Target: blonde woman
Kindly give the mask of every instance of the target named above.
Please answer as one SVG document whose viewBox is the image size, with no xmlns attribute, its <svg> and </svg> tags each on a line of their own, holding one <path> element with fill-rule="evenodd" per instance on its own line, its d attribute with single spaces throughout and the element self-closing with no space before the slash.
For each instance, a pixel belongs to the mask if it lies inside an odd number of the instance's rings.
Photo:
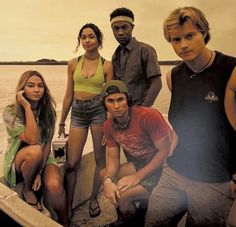
<svg viewBox="0 0 236 227">
<path fill-rule="evenodd" d="M 8 145 L 5 157 L 4 166 L 4 176 L 6 181 L 10 187 L 15 187 L 18 182 L 23 182 L 22 198 L 29 204 L 41 212 L 42 208 L 36 194 L 44 184 L 46 195 L 58 216 L 58 220 L 63 226 L 68 226 L 68 214 L 65 201 L 66 199 L 59 168 L 54 158 L 50 155 L 51 141 L 53 136 L 56 118 L 55 103 L 43 77 L 39 72 L 30 70 L 23 73 L 19 80 L 16 91 L 16 98 L 15 103 L 7 106 L 3 112 L 3 118 L 8 134 Z"/>
</svg>

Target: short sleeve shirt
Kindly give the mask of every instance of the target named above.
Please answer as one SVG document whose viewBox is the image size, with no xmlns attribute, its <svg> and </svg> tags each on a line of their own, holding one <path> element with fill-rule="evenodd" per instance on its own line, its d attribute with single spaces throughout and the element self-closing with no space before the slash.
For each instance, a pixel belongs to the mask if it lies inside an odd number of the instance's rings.
<svg viewBox="0 0 236 227">
<path fill-rule="evenodd" d="M 129 126 L 126 130 L 114 130 L 112 123 L 112 118 L 109 118 L 104 124 L 104 134 L 106 138 L 107 146 L 112 147 L 120 146 L 131 156 L 140 159 L 145 159 L 153 156 L 158 151 L 154 144 L 154 141 L 157 141 L 163 137 L 170 134 L 170 128 L 168 124 L 157 110 L 151 108 L 145 107 L 136 106 L 131 108 L 131 118 Z"/>
<path fill-rule="evenodd" d="M 141 104 L 145 97 L 149 88 L 149 84 L 148 79 L 155 76 L 160 76 L 161 72 L 156 52 L 154 48 L 147 44 L 138 41 L 133 37 L 130 42 L 123 48 L 120 46 L 117 48 L 112 58 L 113 69 L 114 73 L 114 79 L 123 80 L 127 86 L 128 90 L 132 97 L 133 104 Z"/>
</svg>

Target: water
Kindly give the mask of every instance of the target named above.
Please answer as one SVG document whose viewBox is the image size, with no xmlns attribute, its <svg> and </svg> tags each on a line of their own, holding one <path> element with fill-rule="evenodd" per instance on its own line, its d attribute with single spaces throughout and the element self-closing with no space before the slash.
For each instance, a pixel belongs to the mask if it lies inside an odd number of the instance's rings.
<svg viewBox="0 0 236 227">
<path fill-rule="evenodd" d="M 0 65 L 0 127 L 0 151 L 5 150 L 6 142 L 6 134 L 4 125 L 2 119 L 2 111 L 5 106 L 13 102 L 15 98 L 15 91 L 18 80 L 21 74 L 27 70 L 36 70 L 40 72 L 44 77 L 49 88 L 57 104 L 57 111 L 58 119 L 60 119 L 61 110 L 62 104 L 63 99 L 66 88 L 67 78 L 67 66 L 62 65 L 58 66 L 52 65 L 48 66 L 32 65 Z M 167 114 L 170 98 L 170 93 L 166 85 L 165 74 L 174 66 L 161 66 L 162 75 L 162 82 L 163 86 L 161 91 L 158 97 L 155 102 L 154 107 L 164 114 Z M 68 114 L 67 123 L 70 118 Z M 92 149 L 90 144 L 89 150 Z"/>
</svg>

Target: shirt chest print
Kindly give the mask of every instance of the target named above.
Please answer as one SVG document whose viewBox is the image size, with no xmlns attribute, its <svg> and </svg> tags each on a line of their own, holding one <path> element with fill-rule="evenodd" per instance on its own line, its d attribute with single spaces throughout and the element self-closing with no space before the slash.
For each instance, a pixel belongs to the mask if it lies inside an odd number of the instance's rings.
<svg viewBox="0 0 236 227">
<path fill-rule="evenodd" d="M 125 135 L 119 134 L 121 135 L 117 135 L 116 140 L 125 150 L 133 156 L 139 156 L 143 154 L 145 154 L 146 151 L 144 147 L 141 147 L 138 145 L 137 144 L 138 139 L 136 135 L 132 134 L 134 135 Z"/>
<path fill-rule="evenodd" d="M 209 91 L 205 97 L 203 98 L 207 101 L 210 102 L 210 103 L 219 101 L 219 99 L 216 94 L 212 91 Z"/>
</svg>

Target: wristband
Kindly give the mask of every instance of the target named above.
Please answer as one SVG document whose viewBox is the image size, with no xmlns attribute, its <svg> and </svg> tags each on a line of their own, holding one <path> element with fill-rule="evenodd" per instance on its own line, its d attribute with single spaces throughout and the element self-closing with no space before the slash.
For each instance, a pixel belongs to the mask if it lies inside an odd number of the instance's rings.
<svg viewBox="0 0 236 227">
<path fill-rule="evenodd" d="M 108 175 L 104 177 L 103 180 L 103 184 L 106 179 L 110 179 L 112 183 L 115 183 L 116 181 L 115 177 L 113 177 Z"/>
</svg>

